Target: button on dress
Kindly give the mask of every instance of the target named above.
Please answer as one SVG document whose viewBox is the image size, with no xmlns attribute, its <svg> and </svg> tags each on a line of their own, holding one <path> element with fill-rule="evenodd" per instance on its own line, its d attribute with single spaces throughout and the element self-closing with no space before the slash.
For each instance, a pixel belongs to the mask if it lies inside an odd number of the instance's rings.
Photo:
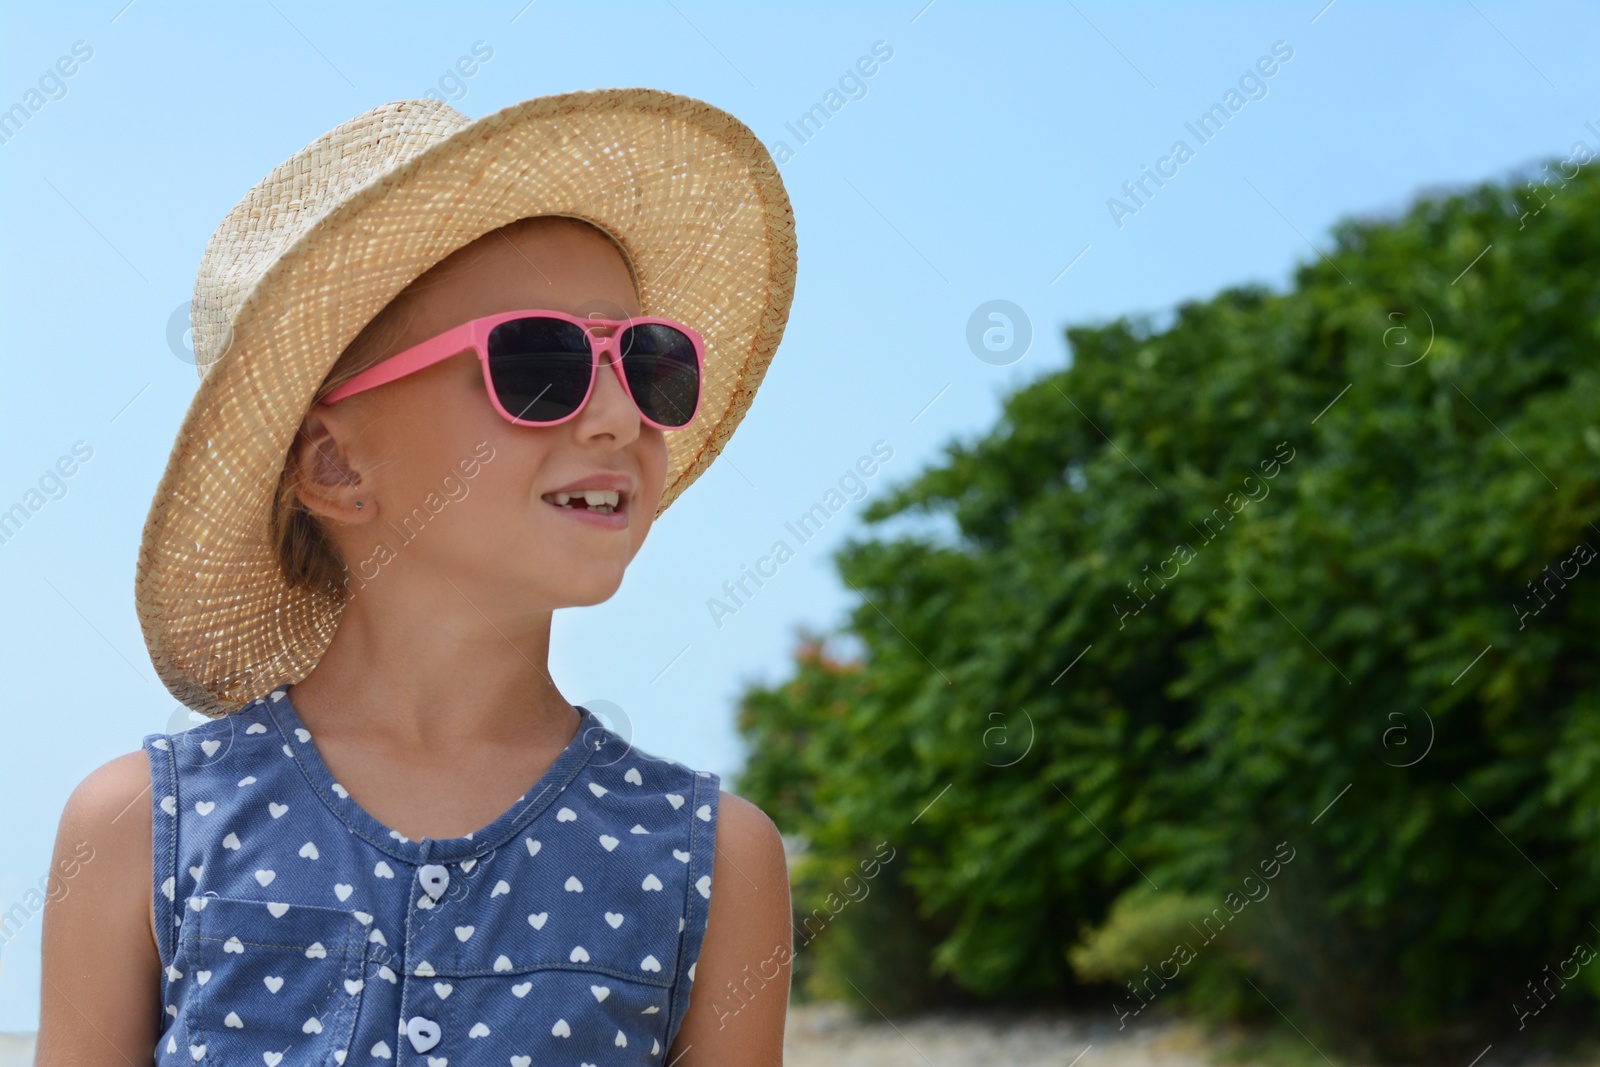
<svg viewBox="0 0 1600 1067">
<path fill-rule="evenodd" d="M 686 1012 L 708 915 L 720 779 L 634 748 L 584 707 L 578 732 L 548 770 L 503 814 L 476 832 L 454 839 L 410 839 L 376 821 L 334 780 L 283 686 L 234 713 L 176 734 L 150 734 L 142 740 L 152 771 L 154 897 L 164 1013 L 155 1053 L 156 1067 L 285 1065 L 604 1066 L 662 1064 Z"/>
</svg>

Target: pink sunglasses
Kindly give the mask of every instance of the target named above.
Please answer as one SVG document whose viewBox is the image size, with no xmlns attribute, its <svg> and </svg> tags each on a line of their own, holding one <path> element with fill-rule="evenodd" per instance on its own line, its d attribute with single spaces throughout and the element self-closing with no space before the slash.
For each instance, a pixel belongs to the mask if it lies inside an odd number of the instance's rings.
<svg viewBox="0 0 1600 1067">
<path fill-rule="evenodd" d="M 478 356 L 489 398 L 500 415 L 517 426 L 554 426 L 575 417 L 592 394 L 602 351 L 612 352 L 609 362 L 646 424 L 661 430 L 682 429 L 694 419 L 701 398 L 705 353 L 703 337 L 693 329 L 669 318 L 642 316 L 623 319 L 583 318 L 555 310 L 527 309 L 474 318 L 418 344 L 362 372 L 325 396 L 321 402 L 332 405 L 354 394 L 385 384 L 471 349 Z M 594 334 L 596 328 L 615 328 L 606 336 Z"/>
</svg>

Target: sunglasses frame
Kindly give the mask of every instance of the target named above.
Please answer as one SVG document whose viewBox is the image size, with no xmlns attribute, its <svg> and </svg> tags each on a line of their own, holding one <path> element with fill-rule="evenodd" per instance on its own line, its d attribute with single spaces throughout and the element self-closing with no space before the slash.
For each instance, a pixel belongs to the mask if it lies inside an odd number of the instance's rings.
<svg viewBox="0 0 1600 1067">
<path fill-rule="evenodd" d="M 677 320 L 653 316 L 638 316 L 621 319 L 594 317 L 584 318 L 552 309 L 522 309 L 473 318 L 365 369 L 321 399 L 321 404 L 334 405 L 347 397 L 396 380 L 471 349 L 477 355 L 489 400 L 500 416 L 513 424 L 532 427 L 552 427 L 569 421 L 583 410 L 594 392 L 601 352 L 612 352 L 609 363 L 639 415 L 647 425 L 666 432 L 688 428 L 697 415 L 704 392 L 705 343 L 700 333 Z M 589 385 L 582 400 L 572 413 L 552 421 L 529 420 L 513 415 L 500 403 L 489 367 L 488 338 L 493 329 L 503 323 L 527 317 L 551 317 L 580 327 L 589 341 L 591 356 Z M 696 356 L 697 391 L 694 409 L 683 426 L 662 425 L 645 414 L 628 386 L 619 342 L 626 328 L 638 325 L 663 325 L 678 330 L 691 340 Z M 612 328 L 608 335 L 596 336 L 594 328 Z"/>
</svg>

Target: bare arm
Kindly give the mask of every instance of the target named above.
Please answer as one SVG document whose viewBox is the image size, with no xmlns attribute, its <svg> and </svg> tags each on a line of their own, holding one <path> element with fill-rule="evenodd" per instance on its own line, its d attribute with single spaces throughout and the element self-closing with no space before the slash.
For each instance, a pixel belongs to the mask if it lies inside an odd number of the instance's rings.
<svg viewBox="0 0 1600 1067">
<path fill-rule="evenodd" d="M 789 993 L 792 919 L 787 867 L 779 831 L 764 812 L 741 797 L 721 791 L 712 882 L 706 930 L 691 989 L 690 1005 L 666 1061 L 677 1067 L 782 1067 L 783 1041 Z"/>
<path fill-rule="evenodd" d="M 142 750 L 113 759 L 90 773 L 68 798 L 58 827 L 42 924 L 41 1018 L 34 1067 L 129 1064 L 144 1067 L 152 1064 L 160 1014 L 160 963 L 153 928 L 150 785 L 148 760 Z"/>
</svg>

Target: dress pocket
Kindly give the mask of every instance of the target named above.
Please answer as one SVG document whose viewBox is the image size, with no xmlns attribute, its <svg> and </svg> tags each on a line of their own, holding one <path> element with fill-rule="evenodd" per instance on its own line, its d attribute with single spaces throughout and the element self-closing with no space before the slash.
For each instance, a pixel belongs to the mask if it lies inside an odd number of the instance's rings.
<svg viewBox="0 0 1600 1067">
<path fill-rule="evenodd" d="M 455 991 L 438 1006 L 437 1017 L 447 1038 L 444 1044 L 449 1063 L 525 1065 L 599 1063 L 614 1067 L 659 1067 L 665 1060 L 664 1036 L 671 1003 L 670 987 L 624 978 L 608 971 L 568 967 L 542 967 L 517 974 L 478 975 L 448 979 Z"/>
<path fill-rule="evenodd" d="M 329 907 L 274 903 L 212 895 L 191 899 L 180 932 L 176 966 L 189 986 L 184 998 L 189 1057 L 196 1062 L 241 1067 L 251 1064 L 333 1064 L 350 1042 L 362 995 L 366 931 L 353 912 Z"/>
</svg>

